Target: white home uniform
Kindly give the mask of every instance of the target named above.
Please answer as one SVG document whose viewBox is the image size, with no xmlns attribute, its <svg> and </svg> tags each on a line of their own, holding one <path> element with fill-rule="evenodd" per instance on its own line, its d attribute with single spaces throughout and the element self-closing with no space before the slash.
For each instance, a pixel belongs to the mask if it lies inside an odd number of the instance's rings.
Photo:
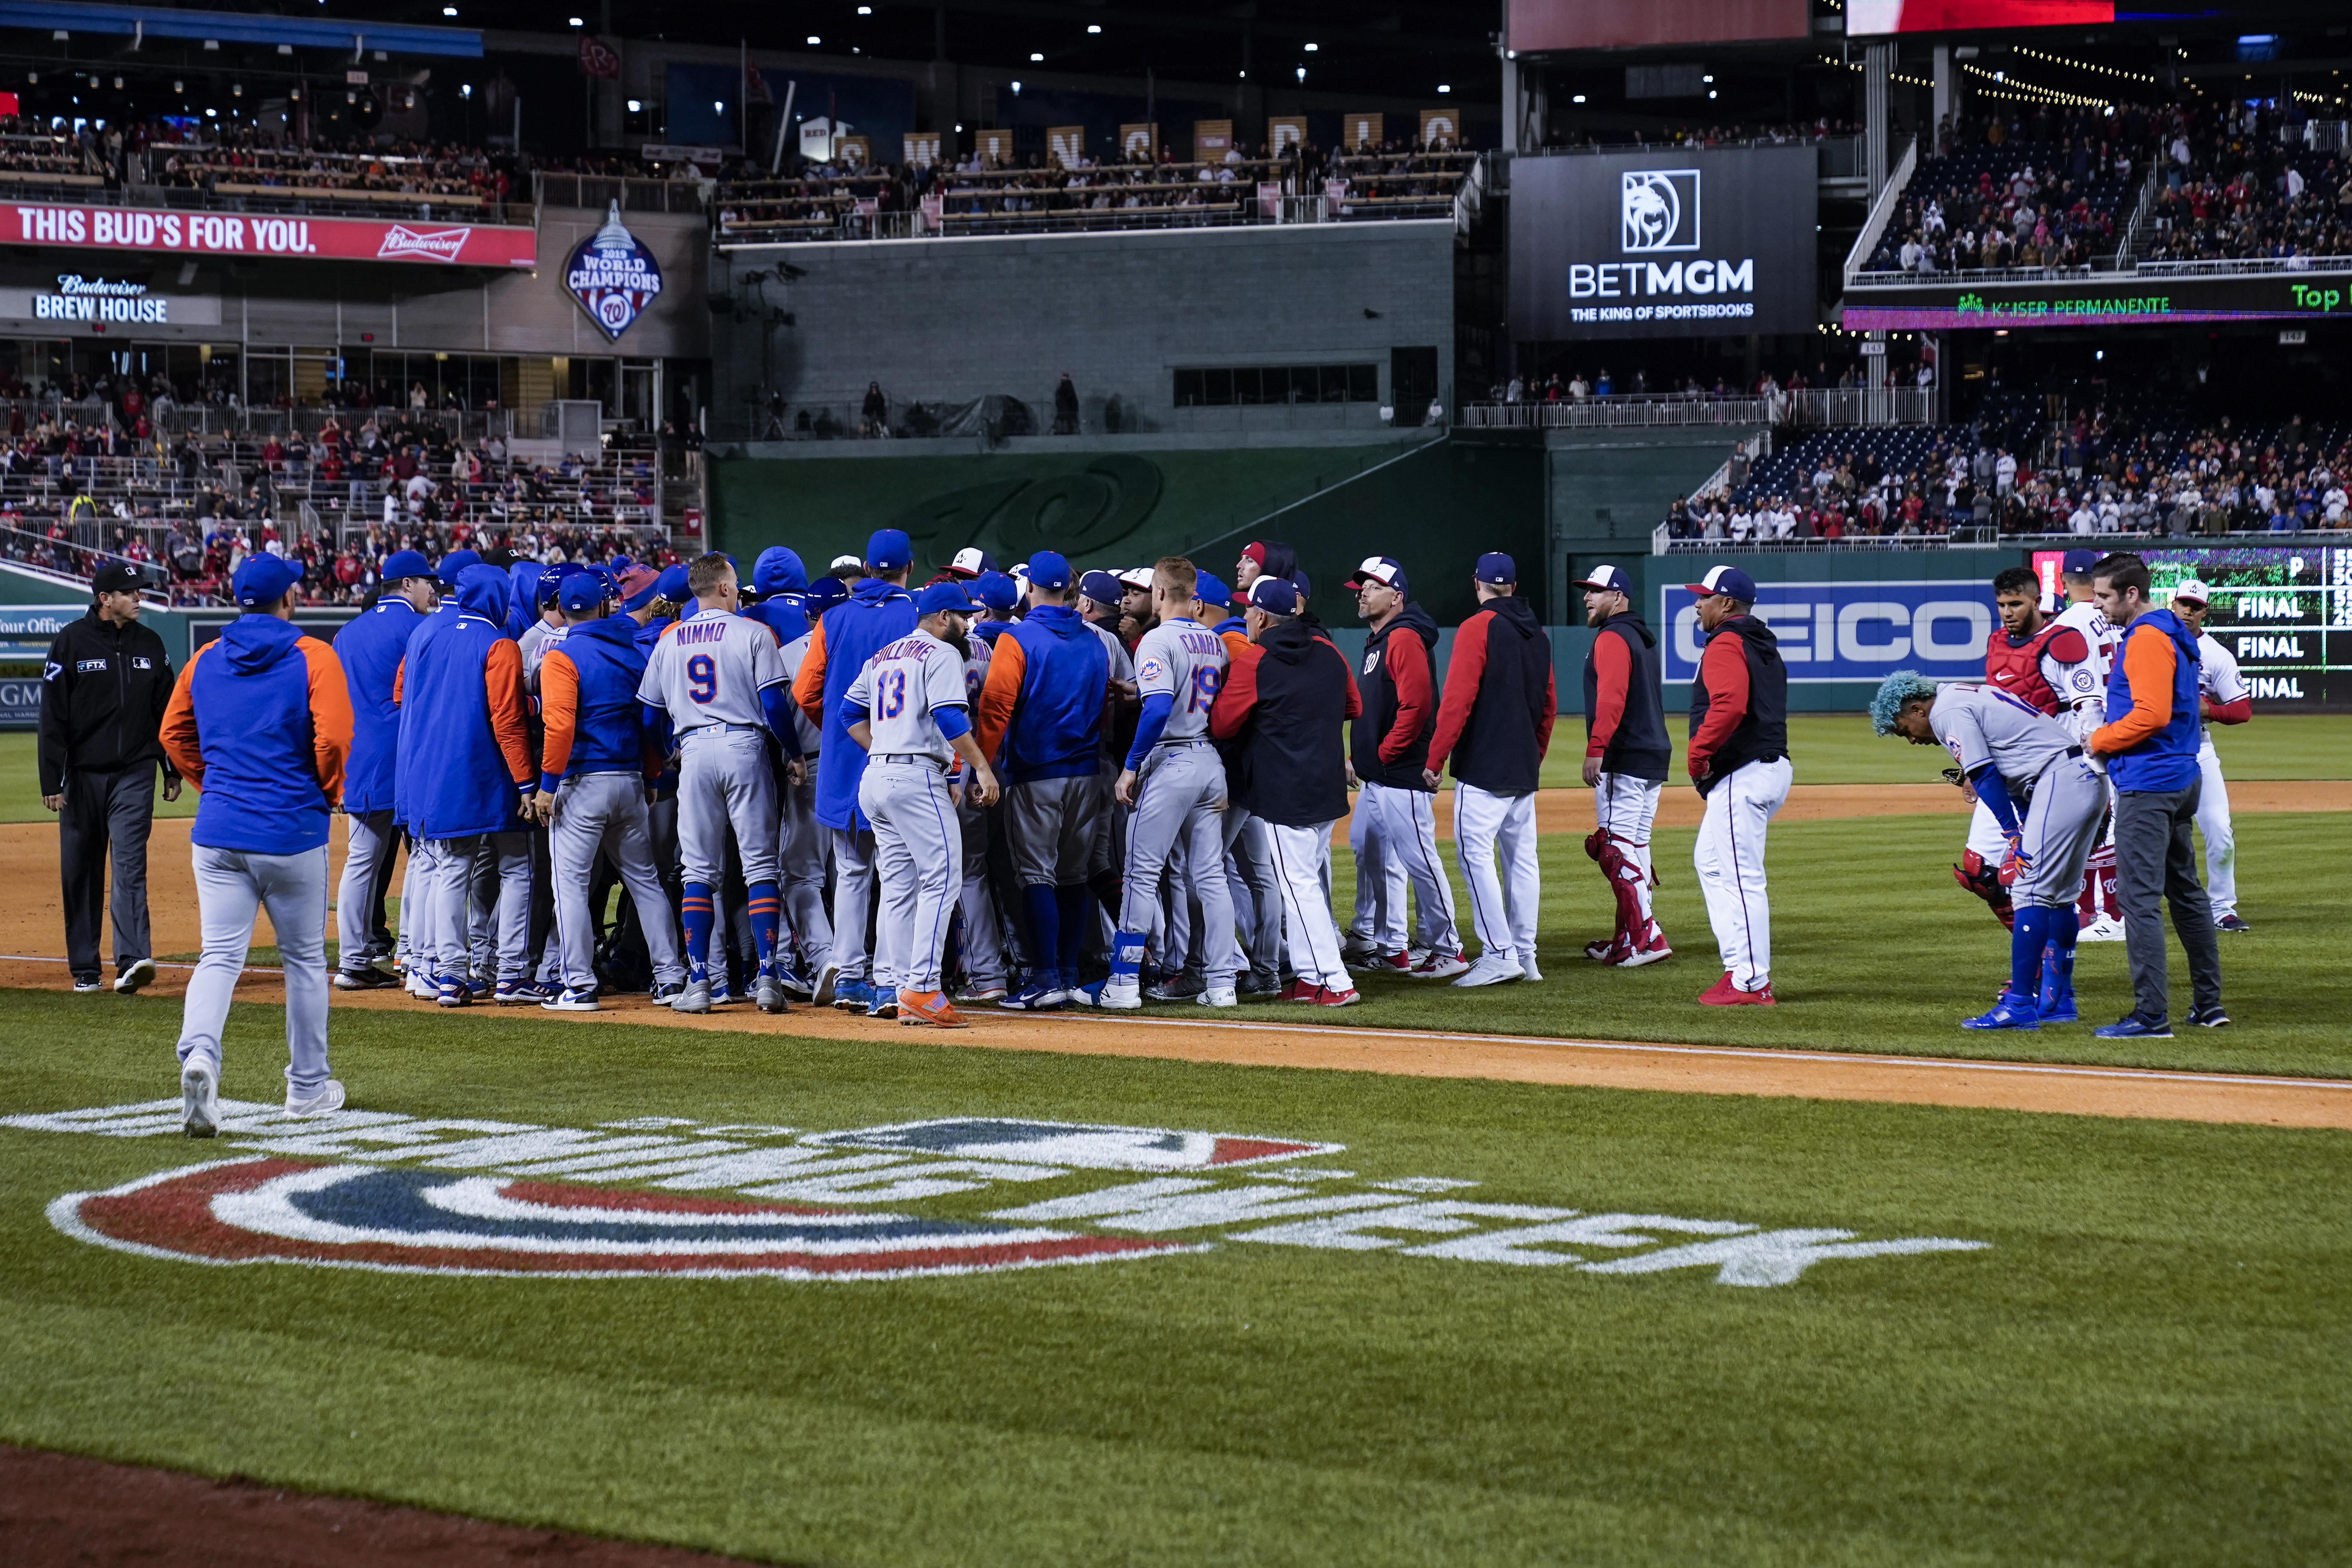
<svg viewBox="0 0 2352 1568">
<path fill-rule="evenodd" d="M 742 857 L 742 876 L 747 886 L 775 880 L 779 835 L 775 777 L 766 752 L 767 723 L 760 693 L 786 680 L 775 637 L 763 624 L 723 610 L 702 610 L 666 628 L 653 651 L 637 693 L 643 702 L 667 710 L 682 753 L 677 805 L 680 848 L 686 882 L 719 886 L 724 879 L 727 830 L 730 823 Z"/>
<path fill-rule="evenodd" d="M 968 715 L 970 705 L 963 657 L 943 640 L 919 628 L 877 651 L 863 667 L 845 694 L 853 716 L 862 710 L 871 731 L 867 764 L 859 785 L 858 806 L 873 826 L 881 907 L 877 921 L 873 984 L 884 995 L 940 992 L 941 954 L 961 865 L 962 847 L 948 779 L 956 756 L 935 715 L 946 709 Z"/>
<path fill-rule="evenodd" d="M 2080 741 L 2105 723 L 2104 697 L 2115 651 L 2120 645 L 2125 628 L 2115 626 L 2095 603 L 2069 603 L 2058 616 L 2059 622 L 2080 630 L 2092 647 L 2091 673 L 2098 700 L 2074 705 L 2070 727 Z M 2112 814 L 2091 854 L 2078 897 L 2083 906 L 2080 921 L 2081 941 L 2123 941 L 2117 889 Z"/>
<path fill-rule="evenodd" d="M 2021 906 L 2060 907 L 2072 901 L 2105 813 L 2107 795 L 2103 777 L 2084 759 L 2081 742 L 2060 722 L 2022 700 L 1990 684 L 1955 683 L 1941 687 L 1928 714 L 1931 729 L 1966 774 L 1989 764 L 1998 777 L 1984 778 L 1980 789 L 2007 787 L 2013 801 L 2021 793 L 2029 798 L 2016 811 L 2021 823 L 2020 849 L 2028 865 L 2011 888 L 2012 901 Z"/>
<path fill-rule="evenodd" d="M 1751 992 L 1768 984 L 1771 966 L 1770 912 L 1765 872 L 1767 826 L 1785 802 L 1794 774 L 1790 759 L 1781 756 L 1770 761 L 1748 762 L 1715 782 L 1706 794 L 1704 814 L 1695 844 L 1694 862 L 1725 969 L 1736 987 Z"/>
<path fill-rule="evenodd" d="M 2200 718 L 2200 765 L 2202 786 L 2194 822 L 2205 839 L 2206 885 L 2216 921 L 2235 913 L 2236 897 L 2234 837 L 2228 794 L 2210 726 Z M 2214 637 L 2200 633 L 2198 639 L 2200 697 L 2221 706 L 2237 701 L 2249 694 L 2234 655 Z"/>
<path fill-rule="evenodd" d="M 779 784 L 780 835 L 779 868 L 784 922 L 799 945 L 802 961 L 812 982 L 832 959 L 833 932 L 824 894 L 831 852 L 831 836 L 815 817 L 816 762 L 823 733 L 794 703 L 793 721 L 805 772 L 801 784 Z M 795 679 L 814 634 L 806 634 L 781 649 L 780 659 L 788 682 Z"/>
<path fill-rule="evenodd" d="M 1160 886 L 1172 854 L 1203 870 L 1223 866 L 1226 779 L 1223 763 L 1208 735 L 1208 714 L 1225 675 L 1230 655 L 1222 637 L 1189 618 L 1178 617 L 1155 626 L 1138 644 L 1135 667 L 1140 698 L 1166 695 L 1172 700 L 1165 727 L 1137 771 L 1134 812 L 1127 828 L 1118 946 L 1114 954 L 1113 979 L 1133 981 L 1146 940 L 1161 916 Z M 1202 975 L 1212 992 L 1232 985 L 1237 961 L 1230 885 L 1223 875 L 1205 875 L 1173 894 L 1180 902 L 1197 896 L 1202 910 Z M 1162 945 L 1162 963 L 1172 971 L 1184 963 L 1180 942 L 1171 940 Z M 1190 914 L 1170 924 L 1188 925 Z"/>
</svg>

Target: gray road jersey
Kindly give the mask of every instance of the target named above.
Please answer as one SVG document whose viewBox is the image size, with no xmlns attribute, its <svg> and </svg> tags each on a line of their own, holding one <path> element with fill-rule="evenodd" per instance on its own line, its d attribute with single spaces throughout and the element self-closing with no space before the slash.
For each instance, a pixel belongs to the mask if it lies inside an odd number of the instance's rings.
<svg viewBox="0 0 2352 1568">
<path fill-rule="evenodd" d="M 1174 700 L 1161 738 L 1164 742 L 1199 739 L 1206 734 L 1210 707 L 1222 682 L 1230 655 L 1223 637 L 1190 619 L 1177 619 L 1156 626 L 1141 638 L 1136 651 L 1136 675 L 1140 697 L 1147 700 L 1156 693 L 1169 694 Z"/>
<path fill-rule="evenodd" d="M 1967 773 L 1989 763 L 2005 779 L 2021 787 L 2038 776 L 2048 764 L 2079 744 L 2074 735 L 2054 720 L 2006 691 L 1980 683 L 1955 683 L 1941 688 L 1929 712 L 1931 729 Z"/>
<path fill-rule="evenodd" d="M 759 730 L 768 727 L 759 692 L 786 679 L 776 640 L 766 625 L 732 613 L 703 610 L 666 628 L 650 657 L 637 693 L 641 702 L 667 709 L 674 729 L 680 733 L 705 725 L 723 722 Z"/>
</svg>

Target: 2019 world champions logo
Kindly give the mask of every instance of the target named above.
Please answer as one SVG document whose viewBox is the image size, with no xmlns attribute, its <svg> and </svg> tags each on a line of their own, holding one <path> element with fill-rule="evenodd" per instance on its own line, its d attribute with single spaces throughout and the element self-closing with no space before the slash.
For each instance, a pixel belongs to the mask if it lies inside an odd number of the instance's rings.
<svg viewBox="0 0 2352 1568">
<path fill-rule="evenodd" d="M 566 271 L 566 288 L 609 339 L 616 341 L 662 291 L 663 280 L 657 260 L 622 223 L 616 201 L 611 205 L 606 223 L 574 250 Z"/>
</svg>

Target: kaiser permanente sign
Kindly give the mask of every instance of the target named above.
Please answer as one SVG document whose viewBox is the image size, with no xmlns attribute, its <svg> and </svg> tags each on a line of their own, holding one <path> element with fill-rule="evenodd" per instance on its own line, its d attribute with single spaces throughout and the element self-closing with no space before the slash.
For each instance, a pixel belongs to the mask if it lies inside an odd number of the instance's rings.
<svg viewBox="0 0 2352 1568">
<path fill-rule="evenodd" d="M 536 229 L 527 226 L 265 216 L 189 211 L 0 203 L 0 243 L 171 254 L 282 258 L 341 261 L 369 260 L 522 268 L 536 266 Z"/>
<path fill-rule="evenodd" d="M 1848 331 L 1927 331 L 2307 319 L 2352 316 L 2352 264 L 2340 258 L 2315 258 L 2312 269 L 2236 276 L 2165 276 L 2151 272 L 2054 278 L 2047 281 L 1969 284 L 1966 276 L 1892 286 L 1865 285 L 1850 289 L 1842 306 L 1842 326 Z"/>
</svg>

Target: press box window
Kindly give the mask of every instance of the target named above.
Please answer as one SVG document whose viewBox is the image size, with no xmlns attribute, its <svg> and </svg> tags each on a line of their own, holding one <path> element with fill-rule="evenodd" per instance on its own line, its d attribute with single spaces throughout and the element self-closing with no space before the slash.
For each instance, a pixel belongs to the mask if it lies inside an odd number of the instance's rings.
<svg viewBox="0 0 2352 1568">
<path fill-rule="evenodd" d="M 1180 369 L 1174 372 L 1174 404 L 1178 407 L 1244 405 L 1329 403 L 1377 403 L 1378 375 L 1376 364 L 1363 364 Z"/>
</svg>

